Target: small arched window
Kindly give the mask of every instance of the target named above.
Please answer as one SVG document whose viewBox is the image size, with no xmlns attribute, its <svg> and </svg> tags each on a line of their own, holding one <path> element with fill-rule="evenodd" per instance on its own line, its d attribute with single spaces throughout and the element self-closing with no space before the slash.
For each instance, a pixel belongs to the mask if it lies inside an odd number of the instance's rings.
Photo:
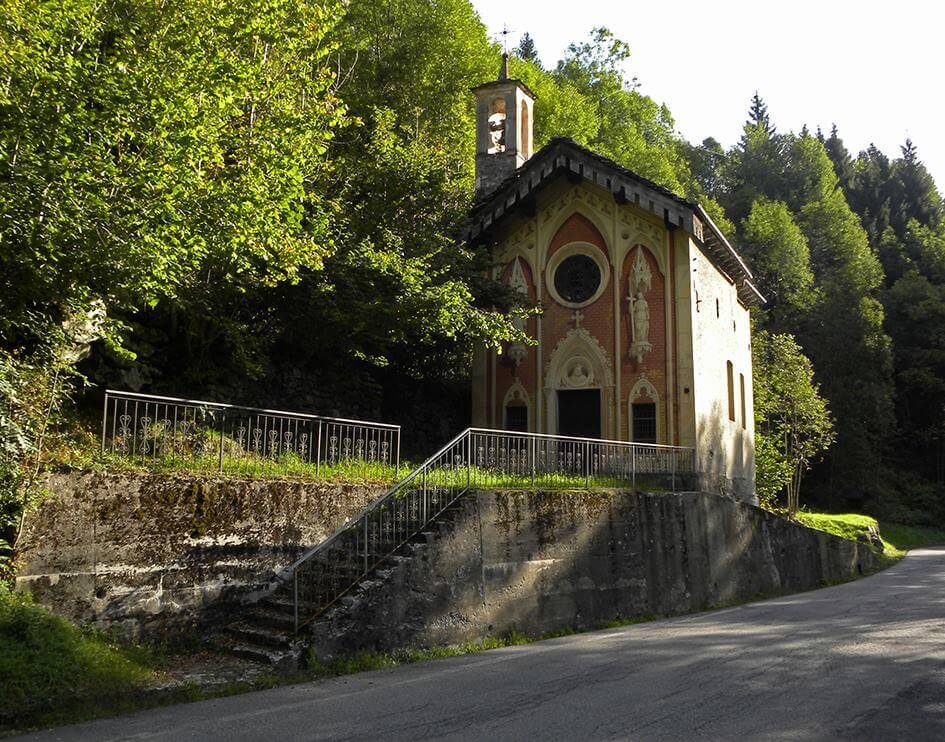
<svg viewBox="0 0 945 742">
<path fill-rule="evenodd" d="M 739 374 L 740 398 L 741 425 L 743 429 L 746 429 L 747 423 L 745 389 L 745 379 L 744 374 Z"/>
</svg>

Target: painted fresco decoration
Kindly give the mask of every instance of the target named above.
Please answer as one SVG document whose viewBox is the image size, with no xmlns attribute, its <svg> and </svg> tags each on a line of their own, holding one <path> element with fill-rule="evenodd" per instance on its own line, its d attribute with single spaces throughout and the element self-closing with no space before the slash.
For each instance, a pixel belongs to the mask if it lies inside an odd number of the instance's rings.
<svg viewBox="0 0 945 742">
<path fill-rule="evenodd" d="M 528 286 L 520 258 L 516 257 L 511 264 L 511 269 L 508 286 L 519 293 L 527 300 L 529 295 Z M 513 342 L 508 349 L 509 356 L 516 368 L 528 357 L 528 350 L 523 342 Z M 515 316 L 513 320 L 514 328 L 522 333 L 525 329 L 525 317 Z"/>
<path fill-rule="evenodd" d="M 646 292 L 650 290 L 652 278 L 649 266 L 644 254 L 643 247 L 637 249 L 635 262 L 630 274 L 628 297 L 628 306 L 629 322 L 631 329 L 631 343 L 629 353 L 630 357 L 638 364 L 642 363 L 645 357 L 652 349 L 652 345 L 649 341 L 649 329 L 650 325 L 649 310 L 649 305 L 645 297 Z"/>
</svg>

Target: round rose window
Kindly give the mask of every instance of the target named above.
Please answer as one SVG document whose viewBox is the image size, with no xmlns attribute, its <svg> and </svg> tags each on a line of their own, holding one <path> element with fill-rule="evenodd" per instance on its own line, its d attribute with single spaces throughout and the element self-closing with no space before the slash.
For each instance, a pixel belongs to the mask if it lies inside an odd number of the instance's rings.
<svg viewBox="0 0 945 742">
<path fill-rule="evenodd" d="M 559 296 L 567 302 L 574 304 L 581 304 L 586 302 L 594 296 L 600 286 L 601 278 L 600 268 L 595 260 L 586 254 L 575 254 L 564 259 L 556 269 L 554 275 L 554 287 Z"/>
</svg>

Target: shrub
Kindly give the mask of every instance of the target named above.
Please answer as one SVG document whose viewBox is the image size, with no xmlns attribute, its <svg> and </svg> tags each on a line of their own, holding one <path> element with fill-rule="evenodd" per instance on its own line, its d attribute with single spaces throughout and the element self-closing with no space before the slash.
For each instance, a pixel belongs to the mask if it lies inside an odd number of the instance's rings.
<svg viewBox="0 0 945 742">
<path fill-rule="evenodd" d="M 143 685 L 151 677 L 151 671 L 131 658 L 115 644 L 99 633 L 81 630 L 63 618 L 54 615 L 34 603 L 29 596 L 13 592 L 0 585 L 0 728 L 62 708 L 94 701 L 96 704 L 125 695 L 130 691 Z"/>
</svg>

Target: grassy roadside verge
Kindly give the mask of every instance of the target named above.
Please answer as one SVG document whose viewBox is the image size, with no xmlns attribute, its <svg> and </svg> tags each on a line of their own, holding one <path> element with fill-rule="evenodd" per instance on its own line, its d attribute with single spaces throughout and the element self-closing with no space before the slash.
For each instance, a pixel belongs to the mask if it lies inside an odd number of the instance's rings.
<svg viewBox="0 0 945 742">
<path fill-rule="evenodd" d="M 178 637 L 174 645 L 144 645 L 119 642 L 99 631 L 81 628 L 34 603 L 28 595 L 13 592 L 0 582 L 0 737 L 32 730 L 177 703 L 199 700 L 272 687 L 286 680 L 261 668 L 249 679 L 230 679 L 234 672 L 218 673 L 221 677 L 206 673 L 202 682 L 178 679 L 176 671 L 182 663 L 220 665 L 197 636 Z"/>
<path fill-rule="evenodd" d="M 33 602 L 29 597 L 0 586 L 0 732 L 6 732 L 21 719 L 39 718 L 55 709 L 94 704 L 141 690 L 155 677 L 151 658 L 143 651 L 108 641 L 104 635 L 83 631 L 65 619 L 55 616 Z"/>
<path fill-rule="evenodd" d="M 870 533 L 877 533 L 882 540 L 884 548 L 882 555 L 885 561 L 896 561 L 904 556 L 909 549 L 925 546 L 945 544 L 945 530 L 928 527 L 912 526 L 893 523 L 881 523 L 871 516 L 851 513 L 843 514 L 834 514 L 811 512 L 799 512 L 796 517 L 798 521 L 809 527 L 851 540 L 866 540 Z"/>
</svg>

